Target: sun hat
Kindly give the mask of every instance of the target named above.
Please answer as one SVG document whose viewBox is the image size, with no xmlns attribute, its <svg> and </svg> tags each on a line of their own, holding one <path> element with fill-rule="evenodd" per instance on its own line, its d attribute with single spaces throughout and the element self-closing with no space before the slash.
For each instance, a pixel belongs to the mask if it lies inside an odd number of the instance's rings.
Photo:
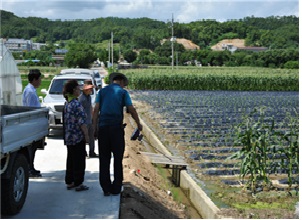
<svg viewBox="0 0 302 220">
<path fill-rule="evenodd" d="M 88 84 L 84 84 L 82 88 L 82 90 L 88 90 L 94 88 L 95 86 Z"/>
<path fill-rule="evenodd" d="M 84 82 L 84 84 L 91 85 L 93 85 L 92 80 L 90 79 L 86 79 Z"/>
<path fill-rule="evenodd" d="M 81 88 L 79 89 L 84 90 L 88 90 L 96 87 L 94 86 L 91 79 L 87 79 L 83 82 L 85 83 L 80 86 Z"/>
</svg>

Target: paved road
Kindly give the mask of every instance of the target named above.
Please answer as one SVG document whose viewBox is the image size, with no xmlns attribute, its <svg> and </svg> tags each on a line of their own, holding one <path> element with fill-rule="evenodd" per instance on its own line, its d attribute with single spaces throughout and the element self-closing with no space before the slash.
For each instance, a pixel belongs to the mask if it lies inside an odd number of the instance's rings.
<svg viewBox="0 0 302 220">
<path fill-rule="evenodd" d="M 61 132 L 55 132 L 51 131 L 51 135 L 47 139 L 47 145 L 45 150 L 38 150 L 35 159 L 35 165 L 36 169 L 41 170 L 42 178 L 30 179 L 28 194 L 25 204 L 21 212 L 14 216 L 4 218 L 21 219 L 77 219 L 81 218 L 96 219 L 107 218 L 118 219 L 119 215 L 120 200 L 120 196 L 114 196 L 104 197 L 98 181 L 99 171 L 99 162 L 98 158 L 86 159 L 86 163 L 85 184 L 91 188 L 87 191 L 77 192 L 73 190 L 67 190 L 64 180 L 65 172 L 66 156 L 67 152 L 66 148 L 63 144 L 62 136 Z M 111 175 L 113 172 L 111 167 L 111 169 Z M 88 150 L 88 145 L 85 149 Z"/>
</svg>

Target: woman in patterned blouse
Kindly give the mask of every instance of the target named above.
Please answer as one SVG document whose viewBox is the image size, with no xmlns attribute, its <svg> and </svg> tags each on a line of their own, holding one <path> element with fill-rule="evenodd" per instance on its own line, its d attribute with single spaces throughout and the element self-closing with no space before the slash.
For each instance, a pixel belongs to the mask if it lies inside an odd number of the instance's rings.
<svg viewBox="0 0 302 220">
<path fill-rule="evenodd" d="M 66 167 L 65 182 L 68 190 L 75 188 L 76 191 L 81 191 L 90 189 L 84 185 L 83 186 L 85 171 L 86 163 L 85 159 L 86 155 L 85 147 L 86 143 L 89 143 L 89 137 L 87 128 L 86 123 L 86 114 L 83 107 L 77 99 L 80 94 L 80 89 L 77 80 L 68 80 L 64 86 L 63 90 L 63 94 L 66 100 L 64 108 L 63 117 L 64 144 L 67 145 L 67 160 Z"/>
</svg>

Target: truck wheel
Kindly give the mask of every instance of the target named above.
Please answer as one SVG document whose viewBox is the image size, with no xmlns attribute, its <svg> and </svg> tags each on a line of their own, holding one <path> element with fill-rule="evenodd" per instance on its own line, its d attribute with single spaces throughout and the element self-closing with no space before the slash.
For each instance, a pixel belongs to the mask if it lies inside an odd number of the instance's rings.
<svg viewBox="0 0 302 220">
<path fill-rule="evenodd" d="M 28 164 L 27 160 L 23 154 L 18 154 L 15 159 L 12 169 L 12 172 L 9 179 L 1 179 L 1 215 L 13 215 L 19 212 L 22 208 L 24 204 L 27 195 L 29 178 L 29 171 Z"/>
</svg>

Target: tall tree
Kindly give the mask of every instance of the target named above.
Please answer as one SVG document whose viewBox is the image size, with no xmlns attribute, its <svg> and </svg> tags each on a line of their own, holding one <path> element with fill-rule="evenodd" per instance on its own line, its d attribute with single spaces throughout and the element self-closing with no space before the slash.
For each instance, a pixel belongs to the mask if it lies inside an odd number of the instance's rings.
<svg viewBox="0 0 302 220">
<path fill-rule="evenodd" d="M 70 45 L 70 49 L 68 51 L 65 56 L 65 64 L 69 67 L 89 68 L 90 64 L 96 60 L 97 58 L 95 51 L 95 49 L 92 45 L 86 44 L 72 44 L 74 45 Z"/>
</svg>

